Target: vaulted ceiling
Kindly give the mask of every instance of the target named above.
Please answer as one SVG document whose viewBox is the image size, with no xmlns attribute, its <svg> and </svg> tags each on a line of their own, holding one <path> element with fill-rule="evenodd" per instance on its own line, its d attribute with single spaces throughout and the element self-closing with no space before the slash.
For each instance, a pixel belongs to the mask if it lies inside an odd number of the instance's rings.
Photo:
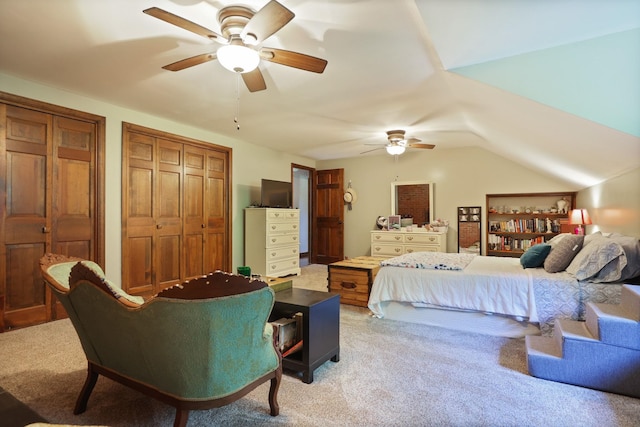
<svg viewBox="0 0 640 427">
<path fill-rule="evenodd" d="M 173 73 L 160 67 L 188 57 L 216 51 L 219 44 L 142 13 L 144 9 L 156 6 L 220 33 L 217 12 L 232 3 L 260 10 L 268 0 L 27 0 L 0 0 L 0 72 L 245 141 L 320 160 L 352 157 L 386 142 L 386 130 L 401 129 L 441 150 L 469 146 L 485 148 L 530 168 L 569 180 L 583 188 L 640 167 L 640 3 L 636 0 L 392 0 L 280 0 L 296 17 L 260 45 L 295 51 L 326 59 L 328 64 L 322 75 L 264 61 L 259 64 L 268 89 L 250 93 L 238 77 L 214 60 Z M 386 155 L 381 148 L 365 155 Z M 239 118 L 239 131 L 233 120 Z"/>
</svg>

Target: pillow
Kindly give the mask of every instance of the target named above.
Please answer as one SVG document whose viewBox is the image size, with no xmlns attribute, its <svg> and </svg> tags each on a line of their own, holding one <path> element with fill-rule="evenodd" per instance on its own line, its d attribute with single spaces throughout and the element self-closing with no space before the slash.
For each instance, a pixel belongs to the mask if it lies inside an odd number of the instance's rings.
<svg viewBox="0 0 640 427">
<path fill-rule="evenodd" d="M 555 236 L 546 242 L 546 243 L 551 245 L 552 247 L 556 245 L 566 237 L 568 236 L 572 236 L 572 234 L 568 233 L 562 233 Z"/>
<path fill-rule="evenodd" d="M 621 275 L 621 270 L 626 266 L 627 262 L 622 246 L 610 238 L 600 236 L 591 240 L 586 246 L 585 244 L 566 269 L 567 272 L 575 276 L 576 280 L 585 280 L 594 278 L 598 275 L 600 276 L 597 281 L 612 281 L 619 280 Z"/>
<path fill-rule="evenodd" d="M 640 276 L 640 241 L 637 237 L 627 236 L 615 233 L 612 233 L 610 238 L 621 246 L 627 259 L 627 263 L 621 272 L 620 280 L 625 280 L 638 277 Z"/>
<path fill-rule="evenodd" d="M 602 237 L 602 233 L 599 231 L 596 232 L 588 235 L 585 235 L 583 244 L 583 248 L 591 242 L 598 239 Z"/>
<path fill-rule="evenodd" d="M 582 247 L 584 239 L 584 235 L 576 235 L 566 234 L 554 244 L 550 243 L 552 247 L 544 262 L 544 270 L 550 273 L 554 273 L 565 270 Z"/>
<path fill-rule="evenodd" d="M 525 252 L 520 258 L 520 262 L 523 268 L 536 268 L 542 266 L 551 249 L 551 245 L 549 244 L 543 243 L 532 246 L 528 249 Z"/>
</svg>

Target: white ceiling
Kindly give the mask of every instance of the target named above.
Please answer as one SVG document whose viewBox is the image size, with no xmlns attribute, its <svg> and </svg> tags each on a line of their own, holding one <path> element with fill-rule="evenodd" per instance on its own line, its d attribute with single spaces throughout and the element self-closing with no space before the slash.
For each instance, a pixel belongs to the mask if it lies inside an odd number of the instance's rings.
<svg viewBox="0 0 640 427">
<path fill-rule="evenodd" d="M 191 56 L 217 50 L 218 44 L 142 13 L 148 7 L 157 6 L 218 32 L 217 11 L 230 4 L 241 4 L 259 11 L 268 0 L 27 0 L 0 0 L 0 72 L 5 73 L 263 146 L 319 160 L 358 156 L 373 143 L 386 143 L 386 130 L 402 129 L 441 150 L 470 146 L 482 147 L 529 167 L 566 179 L 582 188 L 640 167 L 640 139 L 637 134 L 615 129 L 615 125 L 604 124 L 471 78 L 451 70 L 581 42 L 640 28 L 640 2 L 633 0 L 280 0 L 297 16 L 262 45 L 296 51 L 326 59 L 329 64 L 321 75 L 262 61 L 261 67 L 268 89 L 250 94 L 236 76 L 214 61 L 176 72 L 162 70 L 162 66 Z M 592 84 L 615 86 L 618 82 L 609 80 Z M 240 130 L 235 129 L 234 119 L 239 110 Z M 624 55 L 639 58 L 640 49 Z M 384 149 L 366 155 L 384 155 Z"/>
</svg>

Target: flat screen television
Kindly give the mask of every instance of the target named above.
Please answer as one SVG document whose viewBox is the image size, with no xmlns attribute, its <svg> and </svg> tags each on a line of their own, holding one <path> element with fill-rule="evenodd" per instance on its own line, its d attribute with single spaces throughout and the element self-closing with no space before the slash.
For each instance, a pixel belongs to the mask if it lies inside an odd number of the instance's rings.
<svg viewBox="0 0 640 427">
<path fill-rule="evenodd" d="M 261 188 L 261 206 L 265 207 L 280 208 L 292 208 L 292 185 L 290 182 L 276 181 L 274 180 L 262 179 Z"/>
</svg>

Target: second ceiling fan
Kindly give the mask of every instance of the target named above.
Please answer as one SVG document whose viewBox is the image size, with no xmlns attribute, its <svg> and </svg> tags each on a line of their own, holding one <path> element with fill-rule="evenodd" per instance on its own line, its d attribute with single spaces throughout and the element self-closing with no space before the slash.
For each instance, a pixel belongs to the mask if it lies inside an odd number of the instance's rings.
<svg viewBox="0 0 640 427">
<path fill-rule="evenodd" d="M 311 72 L 322 73 L 327 65 L 327 60 L 292 51 L 266 47 L 257 48 L 258 45 L 285 26 L 296 15 L 275 0 L 272 0 L 257 12 L 243 6 L 228 6 L 218 12 L 218 18 L 221 34 L 162 9 L 155 7 L 147 8 L 144 13 L 221 44 L 222 46 L 215 51 L 198 55 L 161 67 L 171 71 L 177 71 L 217 59 L 226 68 L 241 75 L 245 84 L 251 93 L 266 89 L 264 78 L 258 66 L 259 62 L 263 60 Z"/>
<path fill-rule="evenodd" d="M 360 153 L 363 154 L 380 149 L 385 148 L 388 153 L 392 155 L 398 155 L 403 153 L 408 148 L 432 149 L 436 146 L 432 144 L 423 144 L 420 139 L 411 137 L 409 138 L 405 138 L 405 130 L 390 130 L 392 131 L 387 131 L 388 143 L 384 144 L 366 144 L 369 145 L 381 145 L 380 147 Z"/>
</svg>

